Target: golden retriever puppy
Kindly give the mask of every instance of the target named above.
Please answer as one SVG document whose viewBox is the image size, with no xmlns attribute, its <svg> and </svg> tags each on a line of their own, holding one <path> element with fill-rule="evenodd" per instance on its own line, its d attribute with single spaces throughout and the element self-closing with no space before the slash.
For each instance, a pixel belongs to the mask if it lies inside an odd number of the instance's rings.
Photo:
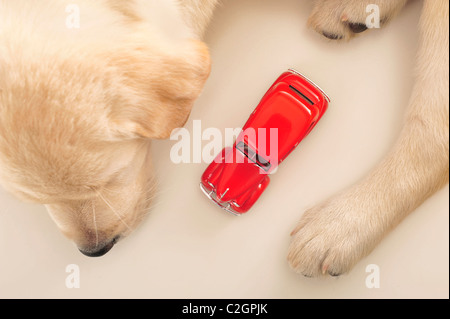
<svg viewBox="0 0 450 319">
<path fill-rule="evenodd" d="M 148 207 L 154 189 L 149 155 L 150 139 L 167 137 L 172 129 L 183 125 L 209 73 L 209 61 L 207 49 L 199 40 L 212 16 L 217 0 L 190 0 L 78 1 L 80 13 L 80 28 L 64 27 L 68 2 L 53 0 L 34 1 L 18 0 L 0 0 L 0 169 L 0 179 L 5 187 L 22 198 L 45 204 L 59 227 L 87 255 L 94 256 L 106 253 L 119 237 L 126 235 L 138 224 Z M 386 233 L 434 192 L 448 182 L 448 4 L 447 0 L 425 0 L 420 24 L 421 36 L 417 64 L 417 77 L 403 131 L 395 148 L 366 179 L 331 199 L 305 212 L 293 233 L 288 259 L 293 269 L 306 276 L 338 275 L 349 271 L 355 263 L 370 252 Z M 366 6 L 373 3 L 379 6 L 381 25 L 388 23 L 401 9 L 407 0 L 317 0 L 309 22 L 311 27 L 330 39 L 348 39 L 365 30 Z"/>
<path fill-rule="evenodd" d="M 117 240 L 133 230 L 148 210 L 154 189 L 149 152 L 151 139 L 167 138 L 173 128 L 184 126 L 193 104 L 209 74 L 210 64 L 208 50 L 185 20 L 176 1 L 119 0 L 77 1 L 45 0 L 41 1 L 19 0 L 0 0 L 0 180 L 5 189 L 25 200 L 44 204 L 61 231 L 77 245 L 81 252 L 89 256 L 100 256 L 107 252 Z"/>
</svg>

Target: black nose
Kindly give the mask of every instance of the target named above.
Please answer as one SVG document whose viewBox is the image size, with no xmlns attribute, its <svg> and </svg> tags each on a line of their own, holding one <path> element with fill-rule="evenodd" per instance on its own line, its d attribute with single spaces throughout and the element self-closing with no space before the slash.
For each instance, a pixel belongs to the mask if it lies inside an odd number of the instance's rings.
<svg viewBox="0 0 450 319">
<path fill-rule="evenodd" d="M 81 253 L 89 257 L 99 257 L 104 255 L 110 251 L 117 241 L 117 238 L 115 238 L 110 242 L 108 243 L 104 246 L 98 250 L 90 251 L 88 251 L 80 249 L 79 250 Z"/>
</svg>

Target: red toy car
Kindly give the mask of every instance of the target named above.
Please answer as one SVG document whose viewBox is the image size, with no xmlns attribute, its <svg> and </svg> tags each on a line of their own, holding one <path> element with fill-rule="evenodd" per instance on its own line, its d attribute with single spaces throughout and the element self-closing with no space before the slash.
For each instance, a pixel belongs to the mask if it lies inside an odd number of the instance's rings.
<svg viewBox="0 0 450 319">
<path fill-rule="evenodd" d="M 245 124 L 242 131 L 232 147 L 226 147 L 207 168 L 201 178 L 200 186 L 207 197 L 227 211 L 235 215 L 240 215 L 250 209 L 268 185 L 270 181 L 269 176 L 277 167 L 315 126 L 326 110 L 330 101 L 327 95 L 313 82 L 294 70 L 290 69 L 279 77 L 264 96 Z"/>
</svg>

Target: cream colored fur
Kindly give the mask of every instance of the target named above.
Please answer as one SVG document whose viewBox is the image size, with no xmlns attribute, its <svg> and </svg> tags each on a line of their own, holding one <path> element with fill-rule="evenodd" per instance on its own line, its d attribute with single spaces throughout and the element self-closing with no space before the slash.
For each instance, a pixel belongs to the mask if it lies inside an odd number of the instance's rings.
<svg viewBox="0 0 450 319">
<path fill-rule="evenodd" d="M 305 212 L 293 232 L 288 257 L 291 268 L 306 276 L 315 276 L 323 274 L 338 275 L 347 272 L 363 257 L 370 253 L 379 241 L 407 215 L 422 203 L 429 196 L 448 183 L 449 167 L 449 90 L 448 86 L 449 48 L 449 3 L 445 0 L 425 0 L 419 26 L 420 30 L 420 40 L 416 71 L 416 81 L 409 103 L 409 107 L 402 132 L 395 147 L 377 167 L 364 180 L 345 191 Z M 355 1 L 333 1 L 317 1 L 310 23 L 319 32 L 333 33 L 343 31 L 342 38 L 348 38 L 353 36 L 341 18 L 342 14 L 351 21 L 363 21 L 359 9 L 354 7 Z M 388 11 L 381 11 L 388 21 L 397 13 L 406 1 L 376 0 L 369 3 L 376 3 Z M 326 11 L 321 9 L 323 5 L 328 11 L 333 4 L 338 12 L 331 21 Z M 330 29 L 322 29 L 323 24 Z"/>
<path fill-rule="evenodd" d="M 154 189 L 149 152 L 151 138 L 167 138 L 171 129 L 183 125 L 209 73 L 209 58 L 207 49 L 200 40 L 219 1 L 209 0 L 127 0 L 80 1 L 81 29 L 73 30 L 64 28 L 65 6 L 72 1 L 48 0 L 38 1 L 18 0 L 0 0 L 0 180 L 7 189 L 21 198 L 45 204 L 60 229 L 84 252 L 94 253 L 107 247 L 136 227 L 147 211 Z M 337 275 L 347 272 L 363 257 L 371 252 L 377 243 L 409 213 L 448 181 L 448 120 L 448 0 L 425 0 L 420 25 L 421 38 L 417 61 L 416 80 L 403 130 L 395 147 L 377 167 L 363 181 L 305 212 L 293 232 L 288 257 L 292 269 L 306 276 Z M 365 5 L 374 3 L 380 5 L 383 25 L 399 13 L 407 0 L 317 0 L 308 23 L 316 31 L 334 39 L 351 39 L 366 19 Z"/>
<path fill-rule="evenodd" d="M 168 137 L 172 129 L 184 125 L 194 101 L 200 92 L 210 70 L 209 55 L 206 47 L 186 24 L 176 1 L 127 1 L 111 0 L 95 1 L 81 0 L 76 2 L 80 13 L 80 28 L 67 28 L 66 20 L 69 15 L 65 8 L 73 1 L 50 0 L 40 1 L 19 0 L 15 1 L 1 0 L 0 5 L 0 181 L 5 188 L 22 199 L 45 204 L 54 220 L 65 235 L 76 243 L 79 249 L 89 254 L 106 251 L 121 237 L 125 236 L 137 226 L 147 211 L 153 196 L 154 185 L 149 154 L 151 139 Z"/>
</svg>

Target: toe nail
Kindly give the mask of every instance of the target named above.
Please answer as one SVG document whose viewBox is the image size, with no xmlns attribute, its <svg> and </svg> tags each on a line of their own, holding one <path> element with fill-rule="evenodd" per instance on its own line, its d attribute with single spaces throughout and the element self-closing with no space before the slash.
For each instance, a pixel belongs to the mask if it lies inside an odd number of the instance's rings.
<svg viewBox="0 0 450 319">
<path fill-rule="evenodd" d="M 330 33 L 324 31 L 323 33 L 322 31 L 322 35 L 329 39 L 334 40 L 339 40 L 343 38 L 343 36 Z"/>
<path fill-rule="evenodd" d="M 366 30 L 367 30 L 367 26 L 365 24 L 361 23 L 348 23 L 349 27 L 353 33 L 360 33 Z"/>
</svg>

